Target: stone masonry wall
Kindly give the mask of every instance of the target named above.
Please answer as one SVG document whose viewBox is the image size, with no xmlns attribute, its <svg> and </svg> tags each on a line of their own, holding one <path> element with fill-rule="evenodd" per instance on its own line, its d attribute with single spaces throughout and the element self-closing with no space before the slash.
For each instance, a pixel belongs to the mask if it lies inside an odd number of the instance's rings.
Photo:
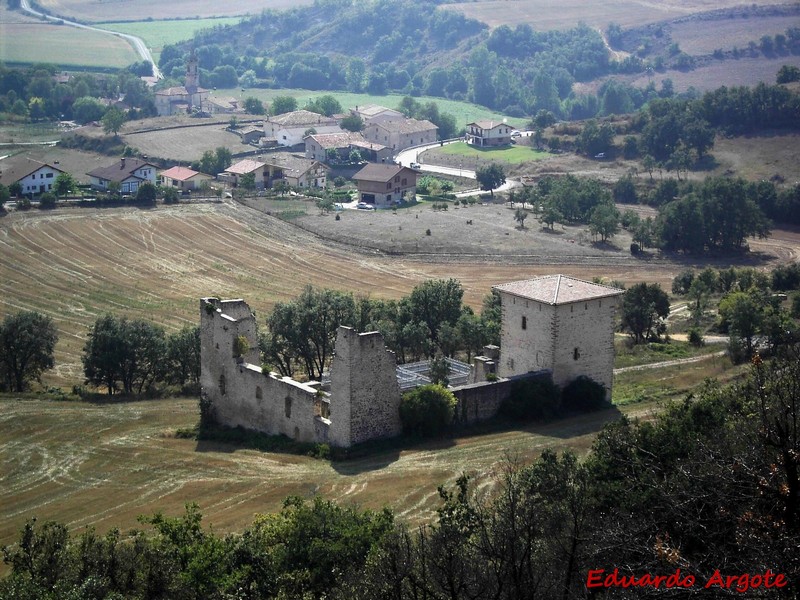
<svg viewBox="0 0 800 600">
<path fill-rule="evenodd" d="M 553 367 L 553 380 L 558 385 L 563 386 L 583 374 L 604 385 L 607 390 L 607 398 L 610 399 L 613 380 L 614 350 L 614 327 L 616 310 L 618 299 L 614 297 L 604 298 L 556 306 L 556 340 Z"/>
<path fill-rule="evenodd" d="M 508 294 L 501 293 L 502 304 L 501 347 L 501 354 L 498 366 L 498 376 L 508 377 L 533 371 L 552 368 L 554 357 L 555 329 L 554 306 Z M 523 317 L 525 321 L 525 327 L 523 330 Z"/>
<path fill-rule="evenodd" d="M 396 358 L 394 353 L 386 349 L 383 338 L 378 332 L 358 333 L 350 327 L 340 327 L 337 336 L 334 358 L 331 366 L 330 437 L 332 445 L 347 446 L 372 439 L 398 436 L 401 431 L 399 408 L 401 396 L 396 376 Z"/>
<path fill-rule="evenodd" d="M 231 427 L 239 426 L 273 435 L 282 434 L 301 442 L 327 441 L 327 424 L 316 416 L 317 389 L 278 375 L 263 373 L 260 365 L 255 318 L 245 301 L 220 301 L 214 298 L 201 299 L 201 378 L 202 394 L 211 401 L 214 417 L 218 423 Z M 240 334 L 247 338 L 251 348 L 240 358 L 234 356 L 233 342 Z"/>
</svg>

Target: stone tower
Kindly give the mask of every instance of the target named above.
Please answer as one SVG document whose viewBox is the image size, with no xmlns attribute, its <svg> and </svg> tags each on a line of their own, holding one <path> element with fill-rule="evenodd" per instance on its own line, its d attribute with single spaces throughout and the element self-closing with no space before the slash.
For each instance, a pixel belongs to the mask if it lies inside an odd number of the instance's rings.
<svg viewBox="0 0 800 600">
<path fill-rule="evenodd" d="M 500 293 L 502 306 L 501 351 L 497 374 L 507 377 L 545 369 L 552 371 L 553 382 L 562 387 L 583 374 L 604 385 L 610 400 L 613 379 L 615 315 L 622 290 L 589 282 L 563 275 L 551 275 L 532 279 L 503 284 L 493 287 Z"/>
<path fill-rule="evenodd" d="M 185 87 L 190 98 L 190 105 L 191 103 L 191 96 L 197 93 L 199 86 L 199 74 L 198 61 L 195 50 L 193 49 L 187 62 L 185 80 Z"/>
</svg>

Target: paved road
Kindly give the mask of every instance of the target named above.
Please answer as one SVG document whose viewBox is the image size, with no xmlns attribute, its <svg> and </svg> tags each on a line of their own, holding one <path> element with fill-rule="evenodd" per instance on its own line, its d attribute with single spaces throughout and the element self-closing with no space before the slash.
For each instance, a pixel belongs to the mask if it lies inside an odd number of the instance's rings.
<svg viewBox="0 0 800 600">
<path fill-rule="evenodd" d="M 475 171 L 464 169 L 442 166 L 431 164 L 419 164 L 418 169 L 424 172 L 435 173 L 471 179 L 476 179 L 476 175 Z M 416 147 L 402 151 L 395 156 L 395 161 L 399 164 L 410 167 L 412 162 L 417 162 L 418 155 L 429 149 L 441 147 L 441 142 L 436 142 L 431 144 Z M 493 191 L 502 192 L 523 185 L 520 181 L 508 179 L 504 185 Z M 455 196 L 462 197 L 484 194 L 485 192 L 476 188 L 476 189 L 460 192 Z M 461 141 L 461 140 L 445 141 L 445 145 Z"/>
<path fill-rule="evenodd" d="M 98 28 L 44 14 L 31 8 L 29 0 L 21 0 L 20 4 L 23 11 L 29 14 L 66 25 L 86 30 L 94 31 L 109 35 L 113 35 L 119 37 L 128 41 L 143 60 L 150 62 L 153 68 L 153 74 L 155 78 L 162 79 L 163 77 L 154 60 L 150 51 L 144 43 L 142 39 L 131 35 Z"/>
</svg>

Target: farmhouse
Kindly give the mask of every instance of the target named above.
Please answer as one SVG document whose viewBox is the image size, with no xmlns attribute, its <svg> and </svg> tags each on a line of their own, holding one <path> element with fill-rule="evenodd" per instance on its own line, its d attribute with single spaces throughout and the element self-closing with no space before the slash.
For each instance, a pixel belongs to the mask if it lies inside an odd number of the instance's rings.
<svg viewBox="0 0 800 600">
<path fill-rule="evenodd" d="M 334 118 L 305 110 L 300 110 L 265 118 L 264 127 L 265 136 L 266 140 L 275 139 L 280 146 L 292 146 L 304 143 L 303 139 L 312 130 L 316 133 L 338 133 L 342 132 L 338 121 Z"/>
<path fill-rule="evenodd" d="M 408 195 L 415 192 L 418 172 L 413 169 L 394 164 L 368 164 L 354 175 L 352 179 L 356 181 L 359 195 L 359 201 L 378 207 L 389 207 L 402 201 Z"/>
<path fill-rule="evenodd" d="M 373 104 L 361 106 L 357 106 L 353 109 L 350 109 L 351 114 L 355 115 L 361 118 L 364 123 L 367 124 L 397 120 L 402 120 L 406 118 L 404 114 L 399 111 L 382 106 Z"/>
<path fill-rule="evenodd" d="M 367 140 L 390 147 L 396 153 L 409 147 L 436 142 L 438 127 L 429 121 L 425 120 L 420 121 L 415 119 L 400 119 L 394 120 L 373 122 L 365 127 L 363 134 Z"/>
<path fill-rule="evenodd" d="M 233 164 L 223 171 L 217 178 L 235 187 L 240 186 L 242 177 L 252 174 L 254 177 L 255 188 L 260 190 L 270 186 L 270 169 L 265 162 L 251 159 L 243 159 Z"/>
<path fill-rule="evenodd" d="M 148 183 L 156 184 L 156 165 L 143 160 L 129 157 L 123 158 L 111 165 L 93 170 L 87 173 L 92 187 L 98 190 L 107 191 L 112 183 L 119 183 L 121 193 L 135 193 L 141 184 Z"/>
<path fill-rule="evenodd" d="M 371 439 L 397 436 L 401 430 L 399 411 L 401 392 L 428 382 L 422 365 L 397 365 L 394 353 L 386 349 L 382 335 L 377 332 L 358 333 L 350 327 L 339 327 L 328 381 L 304 383 L 261 369 L 256 320 L 245 301 L 204 298 L 200 300 L 201 395 L 213 418 L 223 425 L 257 430 L 270 434 L 282 434 L 299 441 L 325 443 L 345 448 Z M 485 355 L 476 357 L 472 366 L 450 361 L 450 369 L 460 381 L 452 390 L 458 401 L 455 418 L 458 423 L 471 423 L 494 417 L 517 379 L 551 376 L 560 386 L 583 374 L 605 385 L 610 398 L 613 362 L 613 321 L 620 290 L 561 275 L 554 275 L 494 286 L 502 300 L 502 347 L 485 346 Z"/>
<path fill-rule="evenodd" d="M 268 154 L 264 159 L 270 171 L 270 179 L 271 185 L 275 180 L 282 179 L 289 185 L 295 187 L 303 187 L 324 188 L 326 183 L 328 167 L 319 161 L 284 152 Z"/>
<path fill-rule="evenodd" d="M 195 171 L 186 167 L 176 166 L 164 171 L 160 175 L 161 185 L 168 187 L 174 187 L 181 191 L 192 191 L 198 189 L 205 182 L 211 181 L 213 177 L 209 175 Z"/>
<path fill-rule="evenodd" d="M 480 120 L 466 125 L 466 143 L 482 146 L 494 146 L 507 145 L 511 143 L 511 133 L 514 127 L 504 121 L 500 122 L 489 120 Z"/>
<path fill-rule="evenodd" d="M 59 174 L 65 172 L 59 167 L 27 158 L 8 165 L 5 160 L 0 165 L 0 183 L 8 187 L 16 183 L 20 184 L 23 195 L 35 195 L 52 191 L 52 186 Z"/>
<path fill-rule="evenodd" d="M 323 162 L 334 160 L 344 162 L 349 161 L 352 150 L 358 150 L 362 159 L 371 162 L 385 162 L 391 159 L 392 153 L 391 148 L 366 140 L 361 133 L 347 132 L 319 134 L 308 135 L 305 139 L 305 156 Z"/>
</svg>

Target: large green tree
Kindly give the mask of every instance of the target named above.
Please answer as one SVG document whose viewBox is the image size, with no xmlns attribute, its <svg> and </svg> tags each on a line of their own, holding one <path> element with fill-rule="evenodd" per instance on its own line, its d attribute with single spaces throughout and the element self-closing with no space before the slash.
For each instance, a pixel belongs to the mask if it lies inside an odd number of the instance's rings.
<svg viewBox="0 0 800 600">
<path fill-rule="evenodd" d="M 106 315 L 96 320 L 84 346 L 82 360 L 86 382 L 96 386 L 106 386 L 109 396 L 120 389 L 127 394 L 140 394 L 152 388 L 155 383 L 163 378 L 167 346 L 165 334 L 163 329 L 149 322 Z"/>
<path fill-rule="evenodd" d="M 623 295 L 621 309 L 621 325 L 622 329 L 629 332 L 636 344 L 645 341 L 656 340 L 665 329 L 664 320 L 669 314 L 669 299 L 666 293 L 661 288 L 659 284 L 650 284 L 643 282 L 630 287 Z"/>
<path fill-rule="evenodd" d="M 126 119 L 125 113 L 117 107 L 112 106 L 112 107 L 108 109 L 101 119 L 105 133 L 113 133 L 116 137 Z"/>
<path fill-rule="evenodd" d="M 476 170 L 476 178 L 481 190 L 490 191 L 490 194 L 493 198 L 493 190 L 503 185 L 506 181 L 506 176 L 503 167 L 495 162 L 481 167 Z"/>
<path fill-rule="evenodd" d="M 409 306 L 413 322 L 425 324 L 428 328 L 429 337 L 435 344 L 438 340 L 438 334 L 441 326 L 446 323 L 454 327 L 462 313 L 463 287 L 457 279 L 445 279 L 427 280 L 415 287 L 409 297 Z"/>
<path fill-rule="evenodd" d="M 20 392 L 24 391 L 30 381 L 38 379 L 43 372 L 54 367 L 54 351 L 58 336 L 56 328 L 51 318 L 38 312 L 25 311 L 14 314 L 7 315 L 0 325 L 0 385 L 11 391 Z"/>
</svg>

